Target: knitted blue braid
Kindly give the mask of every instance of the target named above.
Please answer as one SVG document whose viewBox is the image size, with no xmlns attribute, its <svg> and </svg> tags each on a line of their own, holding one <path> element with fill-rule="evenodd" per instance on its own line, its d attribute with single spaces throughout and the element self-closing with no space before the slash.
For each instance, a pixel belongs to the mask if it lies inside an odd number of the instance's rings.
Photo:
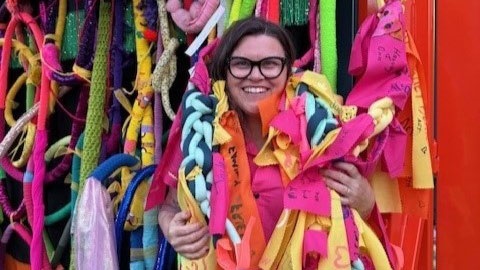
<svg viewBox="0 0 480 270">
<path fill-rule="evenodd" d="M 215 117 L 215 111 L 218 100 L 213 94 L 209 95 L 203 95 L 199 90 L 194 88 L 185 92 L 181 105 L 183 112 L 181 123 L 182 127 L 181 150 L 184 158 L 180 166 L 185 168 L 185 176 L 189 175 L 197 166 L 202 172 L 197 174 L 194 181 L 188 181 L 188 187 L 191 193 L 198 203 L 202 211 L 208 218 L 210 215 L 210 192 L 213 180 L 212 161 L 213 158 L 212 153 L 213 149 L 212 145 L 213 139 L 213 121 Z"/>
<path fill-rule="evenodd" d="M 307 84 L 303 83 L 299 83 L 296 89 L 296 95 L 299 96 L 303 94 L 307 95 L 306 96 L 305 103 L 305 112 L 307 123 L 307 130 L 306 135 L 311 147 L 319 145 L 327 134 L 338 126 L 338 122 L 334 116 L 330 107 L 321 97 L 316 97 L 310 92 Z"/>
</svg>

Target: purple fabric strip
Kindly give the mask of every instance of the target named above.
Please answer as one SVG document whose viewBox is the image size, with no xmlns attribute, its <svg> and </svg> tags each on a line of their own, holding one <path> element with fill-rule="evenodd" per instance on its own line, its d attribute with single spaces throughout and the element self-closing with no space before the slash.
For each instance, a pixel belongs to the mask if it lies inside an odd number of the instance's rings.
<svg viewBox="0 0 480 270">
<path fill-rule="evenodd" d="M 95 36 L 98 22 L 96 17 L 98 13 L 99 1 L 89 0 L 85 2 L 85 19 L 84 23 L 78 44 L 79 46 L 79 53 L 77 57 L 75 62 L 77 66 L 84 68 L 88 70 L 91 70 L 93 63 L 95 40 Z"/>
<path fill-rule="evenodd" d="M 97 20 L 96 16 L 98 13 L 98 1 L 93 0 L 85 1 L 85 20 L 81 32 L 80 39 L 78 43 L 78 54 L 75 61 L 75 65 L 76 65 L 87 70 L 91 70 L 93 65 L 94 50 L 95 44 L 95 37 L 97 26 Z M 51 75 L 51 80 L 52 79 L 63 85 L 74 86 L 84 82 L 82 78 L 76 75 L 72 74 L 66 75 L 53 72 Z M 58 62 L 56 63 L 53 62 L 49 64 L 54 67 L 59 65 L 58 59 L 54 60 Z M 52 58 L 50 61 L 54 61 Z"/>
<path fill-rule="evenodd" d="M 123 56 L 124 52 L 123 45 L 125 4 L 126 4 L 124 0 L 120 1 L 114 1 L 114 24 L 111 50 L 112 54 L 111 57 L 113 64 L 111 68 L 113 83 L 113 88 L 115 92 L 122 88 L 123 72 Z M 107 138 L 106 145 L 106 157 L 118 152 L 122 133 L 121 130 L 122 121 L 121 116 L 121 104 L 113 94 L 112 97 L 112 105 L 109 110 L 110 120 L 110 132 Z"/>
<path fill-rule="evenodd" d="M 21 202 L 17 209 L 14 210 L 9 201 L 4 185 L 4 180 L 0 180 L 0 204 L 4 212 L 5 216 L 13 220 L 14 221 L 19 221 L 21 218 L 25 217 L 26 212 L 26 208 L 24 199 L 23 198 Z"/>
<path fill-rule="evenodd" d="M 40 17 L 42 22 L 43 30 L 45 34 L 55 34 L 56 20 L 58 13 L 58 4 L 55 4 L 56 0 L 45 0 L 40 3 Z"/>
</svg>

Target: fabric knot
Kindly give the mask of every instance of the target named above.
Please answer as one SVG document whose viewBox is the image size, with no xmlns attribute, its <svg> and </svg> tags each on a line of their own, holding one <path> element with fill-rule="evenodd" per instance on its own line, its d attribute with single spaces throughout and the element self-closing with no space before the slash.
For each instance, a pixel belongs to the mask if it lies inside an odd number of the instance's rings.
<svg viewBox="0 0 480 270">
<path fill-rule="evenodd" d="M 368 112 L 369 116 L 370 114 L 374 120 L 375 126 L 374 133 L 370 136 L 373 136 L 379 133 L 385 129 L 392 121 L 394 116 L 395 110 L 392 98 L 385 97 L 376 101 L 370 105 Z"/>
</svg>

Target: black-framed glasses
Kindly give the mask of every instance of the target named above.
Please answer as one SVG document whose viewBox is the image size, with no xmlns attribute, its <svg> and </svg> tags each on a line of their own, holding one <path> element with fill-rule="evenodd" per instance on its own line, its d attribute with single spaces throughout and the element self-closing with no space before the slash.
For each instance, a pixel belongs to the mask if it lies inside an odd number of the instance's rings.
<svg viewBox="0 0 480 270">
<path fill-rule="evenodd" d="M 244 79 L 248 77 L 251 73 L 254 66 L 258 67 L 261 74 L 267 79 L 274 79 L 278 77 L 282 72 L 286 63 L 286 58 L 282 57 L 277 57 L 273 56 L 264 58 L 258 61 L 254 61 L 243 57 L 230 57 L 227 64 L 230 74 L 234 77 L 238 79 Z"/>
</svg>

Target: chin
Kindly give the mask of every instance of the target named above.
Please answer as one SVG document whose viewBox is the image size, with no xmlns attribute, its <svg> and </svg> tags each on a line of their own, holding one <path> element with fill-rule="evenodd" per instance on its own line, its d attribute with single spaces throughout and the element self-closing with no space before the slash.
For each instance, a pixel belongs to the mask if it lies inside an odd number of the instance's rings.
<svg viewBox="0 0 480 270">
<path fill-rule="evenodd" d="M 258 117 L 260 115 L 258 107 L 254 107 L 256 108 L 242 108 L 242 111 L 245 116 L 252 117 Z"/>
</svg>

